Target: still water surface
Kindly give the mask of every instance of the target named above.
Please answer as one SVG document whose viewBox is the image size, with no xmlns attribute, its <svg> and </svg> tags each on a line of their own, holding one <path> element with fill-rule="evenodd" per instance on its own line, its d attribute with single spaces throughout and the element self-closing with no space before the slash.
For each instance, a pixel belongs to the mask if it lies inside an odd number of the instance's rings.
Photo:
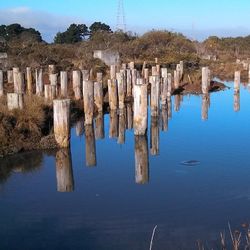
<svg viewBox="0 0 250 250">
<path fill-rule="evenodd" d="M 159 121 L 149 121 L 148 137 L 134 138 L 133 130 L 125 129 L 125 126 L 130 127 L 129 117 L 131 111 L 129 107 L 124 114 L 117 116 L 108 114 L 96 121 L 94 128 L 89 127 L 81 132 L 81 121 L 72 130 L 71 149 L 54 152 L 35 152 L 20 154 L 0 161 L 0 249 L 74 249 L 89 250 L 148 249 L 153 228 L 157 225 L 153 249 L 196 249 L 196 242 L 199 238 L 212 248 L 218 246 L 219 232 L 227 229 L 228 220 L 234 228 L 250 220 L 250 92 L 242 86 L 240 96 L 235 96 L 232 88 L 225 91 L 211 94 L 210 98 L 198 96 L 172 97 L 171 111 L 165 109 Z M 94 133 L 98 137 L 106 138 L 95 140 Z M 194 161 L 190 166 L 184 161 Z M 166 124 L 166 116 L 172 116 Z M 228 86 L 233 87 L 233 83 L 227 83 Z"/>
</svg>

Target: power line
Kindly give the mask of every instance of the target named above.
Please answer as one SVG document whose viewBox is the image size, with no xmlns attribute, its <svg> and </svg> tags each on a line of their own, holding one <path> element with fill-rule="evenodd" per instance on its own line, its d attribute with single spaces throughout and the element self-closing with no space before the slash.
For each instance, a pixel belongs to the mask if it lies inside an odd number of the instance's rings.
<svg viewBox="0 0 250 250">
<path fill-rule="evenodd" d="M 124 32 L 126 32 L 126 23 L 125 12 L 124 7 L 123 0 L 118 0 L 117 18 L 117 21 L 116 30 L 120 30 Z"/>
</svg>

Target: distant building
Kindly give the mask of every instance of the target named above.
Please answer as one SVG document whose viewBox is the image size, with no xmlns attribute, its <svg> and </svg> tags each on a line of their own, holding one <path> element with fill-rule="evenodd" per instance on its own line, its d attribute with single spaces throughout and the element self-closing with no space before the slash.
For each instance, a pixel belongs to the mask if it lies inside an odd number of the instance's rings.
<svg viewBox="0 0 250 250">
<path fill-rule="evenodd" d="M 94 53 L 93 57 L 101 60 L 107 65 L 109 66 L 114 65 L 118 65 L 120 62 L 120 56 L 118 52 L 117 51 L 105 50 L 95 50 Z"/>
</svg>

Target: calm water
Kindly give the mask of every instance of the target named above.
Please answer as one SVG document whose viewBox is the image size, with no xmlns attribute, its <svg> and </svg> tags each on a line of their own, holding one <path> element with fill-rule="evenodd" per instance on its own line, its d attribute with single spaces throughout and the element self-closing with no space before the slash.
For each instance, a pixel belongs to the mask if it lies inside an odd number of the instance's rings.
<svg viewBox="0 0 250 250">
<path fill-rule="evenodd" d="M 166 124 L 166 118 L 171 112 L 164 110 L 161 121 L 149 121 L 148 136 L 135 139 L 132 130 L 125 130 L 124 126 L 130 127 L 130 108 L 127 109 L 126 114 L 116 115 L 100 117 L 96 121 L 94 128 L 89 127 L 82 131 L 81 121 L 72 130 L 71 151 L 43 152 L 25 153 L 0 161 L 0 249 L 87 249 L 91 250 L 148 249 L 153 228 L 157 225 L 153 249 L 196 249 L 196 239 L 202 239 L 211 248 L 217 246 L 220 231 L 227 230 L 227 223 L 230 222 L 233 228 L 240 228 L 241 223 L 250 221 L 250 92 L 242 86 L 240 96 L 240 107 L 238 107 L 239 96 L 234 96 L 233 89 L 211 94 L 210 98 L 198 96 L 172 97 L 172 118 Z M 200 163 L 189 166 L 180 163 L 194 159 Z M 104 139 L 94 140 L 94 132 L 98 138 L 105 135 Z M 204 121 L 209 104 L 208 119 Z M 231 82 L 226 84 L 233 86 Z"/>
</svg>

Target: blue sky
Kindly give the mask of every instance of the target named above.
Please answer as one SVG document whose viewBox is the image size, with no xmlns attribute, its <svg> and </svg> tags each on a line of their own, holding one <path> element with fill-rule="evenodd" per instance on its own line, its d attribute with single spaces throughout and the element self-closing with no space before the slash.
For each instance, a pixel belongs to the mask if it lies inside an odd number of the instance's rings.
<svg viewBox="0 0 250 250">
<path fill-rule="evenodd" d="M 148 30 L 155 29 L 166 29 L 181 32 L 189 37 L 201 40 L 210 35 L 227 36 L 237 36 L 250 34 L 250 29 L 248 23 L 250 15 L 250 0 L 212 0 L 208 1 L 196 0 L 123 0 L 125 9 L 127 29 L 140 34 Z M 90 24 L 95 21 L 101 21 L 107 23 L 115 30 L 116 24 L 118 0 L 49 0 L 38 1 L 34 0 L 7 0 L 9 1 L 0 0 L 0 24 L 18 22 L 25 26 L 30 26 L 39 29 L 46 40 L 51 40 L 58 30 L 63 31 L 72 22 Z"/>
</svg>

